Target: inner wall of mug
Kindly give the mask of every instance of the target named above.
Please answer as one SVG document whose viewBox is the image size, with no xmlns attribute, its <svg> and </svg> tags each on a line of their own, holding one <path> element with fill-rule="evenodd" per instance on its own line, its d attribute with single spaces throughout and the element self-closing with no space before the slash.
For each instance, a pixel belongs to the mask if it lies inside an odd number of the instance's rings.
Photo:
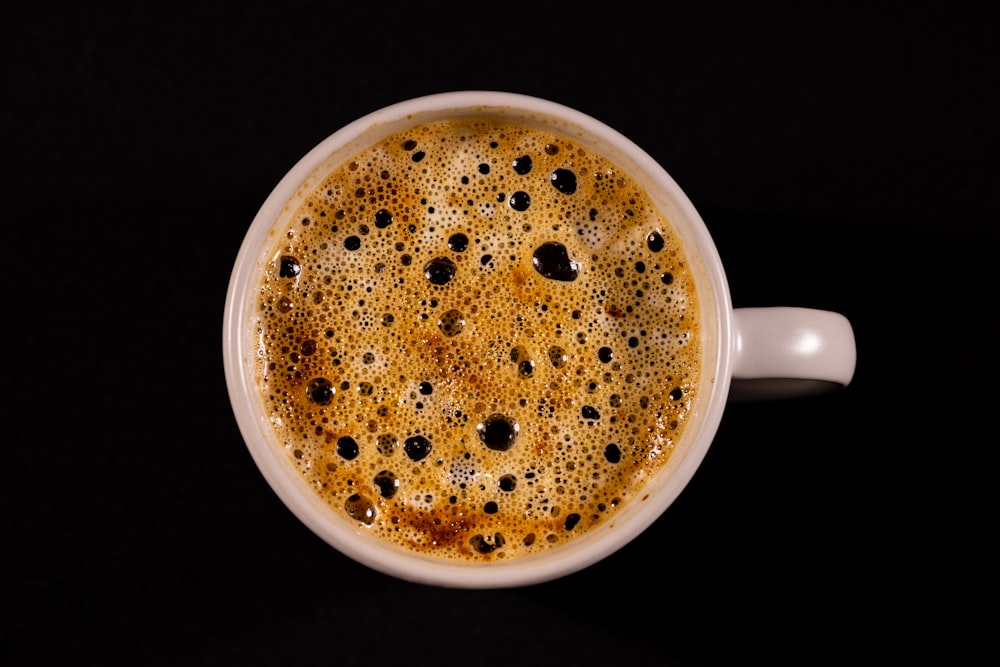
<svg viewBox="0 0 1000 667">
<path fill-rule="evenodd" d="M 235 264 L 228 291 L 224 327 L 224 358 L 228 388 L 236 419 L 254 461 L 276 494 L 306 526 L 341 552 L 366 566 L 412 581 L 454 587 L 484 588 L 537 583 L 576 571 L 616 551 L 654 522 L 682 491 L 704 457 L 721 420 L 729 385 L 730 300 L 727 283 L 715 247 L 701 218 L 672 178 L 643 150 L 611 128 L 579 112 L 548 101 L 514 94 L 472 91 L 427 96 L 390 106 L 357 120 L 320 143 L 290 170 L 264 203 L 246 235 Z M 694 271 L 700 306 L 703 356 L 699 395 L 683 435 L 664 468 L 648 483 L 643 496 L 627 504 L 605 523 L 561 547 L 541 554 L 485 563 L 456 563 L 423 556 L 393 548 L 334 510 L 309 487 L 287 457 L 268 424 L 255 373 L 257 343 L 255 321 L 256 288 L 275 245 L 278 231 L 329 171 L 373 143 L 407 127 L 446 118 L 486 118 L 501 118 L 564 135 L 606 156 L 630 173 L 648 192 L 684 244 L 685 255 Z"/>
</svg>

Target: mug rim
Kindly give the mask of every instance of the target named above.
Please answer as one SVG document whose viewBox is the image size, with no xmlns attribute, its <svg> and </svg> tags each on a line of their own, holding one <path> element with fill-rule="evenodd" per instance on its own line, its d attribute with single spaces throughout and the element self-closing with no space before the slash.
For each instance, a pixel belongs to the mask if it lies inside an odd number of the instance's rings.
<svg viewBox="0 0 1000 667">
<path fill-rule="evenodd" d="M 731 377 L 732 308 L 728 284 L 717 248 L 702 218 L 685 193 L 661 165 L 636 144 L 610 126 L 576 109 L 545 99 L 517 93 L 471 90 L 429 94 L 385 106 L 361 117 L 334 132 L 301 157 L 272 190 L 248 228 L 235 261 L 228 286 L 223 321 L 223 362 L 231 406 L 246 447 L 266 481 L 290 511 L 313 532 L 346 556 L 373 569 L 411 582 L 458 588 L 493 588 L 531 585 L 570 574 L 610 556 L 645 530 L 669 507 L 693 477 L 714 438 L 725 409 Z M 560 548 L 539 554 L 486 563 L 454 562 L 400 550 L 332 515 L 332 509 L 309 488 L 274 443 L 257 397 L 256 378 L 248 358 L 248 302 L 260 273 L 262 252 L 268 237 L 290 199 L 309 190 L 309 176 L 343 161 L 341 154 L 355 143 L 361 148 L 397 130 L 439 114 L 452 116 L 498 114 L 564 126 L 550 129 L 573 137 L 572 131 L 613 149 L 612 161 L 627 160 L 626 171 L 638 171 L 660 192 L 668 194 L 685 218 L 684 250 L 689 261 L 705 273 L 696 277 L 703 337 L 701 388 L 693 416 L 682 437 L 685 451 L 672 472 L 655 475 L 656 486 L 647 495 L 649 502 L 633 501 L 613 518 Z M 715 331 L 706 332 L 706 318 L 710 317 Z"/>
</svg>

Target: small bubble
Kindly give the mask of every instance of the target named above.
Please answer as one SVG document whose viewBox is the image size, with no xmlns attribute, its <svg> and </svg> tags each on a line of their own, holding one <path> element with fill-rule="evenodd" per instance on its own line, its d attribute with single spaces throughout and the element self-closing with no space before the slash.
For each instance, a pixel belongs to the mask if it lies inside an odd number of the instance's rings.
<svg viewBox="0 0 1000 667">
<path fill-rule="evenodd" d="M 580 264 L 570 259 L 567 248 L 563 244 L 556 242 L 545 242 L 534 251 L 532 259 L 533 265 L 537 272 L 547 278 L 568 282 L 576 280 L 580 270 Z"/>
<path fill-rule="evenodd" d="M 673 275 L 668 272 L 661 274 L 661 282 L 666 285 L 670 285 L 673 281 Z"/>
<path fill-rule="evenodd" d="M 463 332 L 465 325 L 465 320 L 464 315 L 459 311 L 454 309 L 446 312 L 438 319 L 438 326 L 440 330 L 445 336 L 451 337 Z"/>
<path fill-rule="evenodd" d="M 358 456 L 360 450 L 357 442 L 351 436 L 343 436 L 338 439 L 336 446 L 336 450 L 338 455 L 347 460 L 352 460 Z"/>
<path fill-rule="evenodd" d="M 506 543 L 501 533 L 496 533 L 492 538 L 478 534 L 474 536 L 470 539 L 470 544 L 475 551 L 482 554 L 488 554 L 501 547 Z"/>
<path fill-rule="evenodd" d="M 373 480 L 375 484 L 379 489 L 380 495 L 385 498 L 392 498 L 398 490 L 400 483 L 399 479 L 391 472 L 387 470 L 383 470 L 378 473 Z"/>
<path fill-rule="evenodd" d="M 505 415 L 493 414 L 477 426 L 477 431 L 480 439 L 488 448 L 498 451 L 506 451 L 512 447 L 518 435 L 519 427 L 515 421 Z"/>
<path fill-rule="evenodd" d="M 381 434 L 376 439 L 376 448 L 379 453 L 384 456 L 391 456 L 395 450 L 396 446 L 398 442 L 396 436 L 389 434 Z"/>
<path fill-rule="evenodd" d="M 564 194 L 573 194 L 577 188 L 577 179 L 575 173 L 566 169 L 556 169 L 550 175 L 550 181 L 555 188 L 560 192 Z"/>
<path fill-rule="evenodd" d="M 512 161 L 512 166 L 515 172 L 520 175 L 525 175 L 531 171 L 532 165 L 532 161 L 529 155 L 524 155 L 518 158 L 517 158 Z"/>
<path fill-rule="evenodd" d="M 344 507 L 349 516 L 367 525 L 371 525 L 375 521 L 376 511 L 375 506 L 370 500 L 359 494 L 352 494 L 345 502 Z"/>
<path fill-rule="evenodd" d="M 285 255 L 287 256 L 281 256 L 279 272 L 280 277 L 285 278 L 293 278 L 297 276 L 301 273 L 301 265 L 295 257 Z"/>
<path fill-rule="evenodd" d="M 680 388 L 674 388 L 669 394 L 669 398 L 674 401 L 678 401 L 682 399 L 683 393 Z"/>
<path fill-rule="evenodd" d="M 314 378 L 307 386 L 306 390 L 307 398 L 312 402 L 319 405 L 327 405 L 332 402 L 336 390 L 330 381 L 324 378 Z"/>
<path fill-rule="evenodd" d="M 530 205 L 530 197 L 525 191 L 517 191 L 510 196 L 509 205 L 514 210 L 522 212 L 528 209 Z"/>
<path fill-rule="evenodd" d="M 455 276 L 457 269 L 456 265 L 451 259 L 444 257 L 439 257 L 429 261 L 424 268 L 424 275 L 432 284 L 439 285 L 443 285 L 447 283 Z"/>
<path fill-rule="evenodd" d="M 431 442 L 423 436 L 418 435 L 405 439 L 403 448 L 406 454 L 412 461 L 419 461 L 426 457 L 430 452 L 432 448 Z"/>
</svg>

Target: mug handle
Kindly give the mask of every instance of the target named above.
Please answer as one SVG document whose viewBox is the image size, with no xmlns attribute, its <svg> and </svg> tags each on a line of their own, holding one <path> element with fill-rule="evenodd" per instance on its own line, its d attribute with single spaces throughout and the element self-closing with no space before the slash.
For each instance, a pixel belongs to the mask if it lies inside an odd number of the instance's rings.
<svg viewBox="0 0 1000 667">
<path fill-rule="evenodd" d="M 762 308 L 737 308 L 733 310 L 733 371 L 729 397 L 735 400 L 761 400 L 798 397 L 818 394 L 846 387 L 853 378 L 856 362 L 856 343 L 851 323 L 841 314 L 817 309 L 786 307 L 766 307 Z"/>
</svg>

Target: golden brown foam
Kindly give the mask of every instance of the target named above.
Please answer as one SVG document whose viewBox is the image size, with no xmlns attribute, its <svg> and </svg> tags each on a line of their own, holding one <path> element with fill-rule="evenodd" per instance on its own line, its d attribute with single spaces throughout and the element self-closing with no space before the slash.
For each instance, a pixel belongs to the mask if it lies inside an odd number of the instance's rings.
<svg viewBox="0 0 1000 667">
<path fill-rule="evenodd" d="M 698 303 L 685 258 L 669 224 L 627 174 L 606 159 L 557 134 L 491 121 L 447 121 L 416 127 L 387 138 L 331 172 L 290 218 L 259 288 L 260 387 L 279 440 L 308 483 L 342 515 L 405 549 L 456 560 L 481 561 L 537 553 L 585 533 L 638 495 L 644 483 L 669 458 L 696 398 L 699 364 Z"/>
</svg>

